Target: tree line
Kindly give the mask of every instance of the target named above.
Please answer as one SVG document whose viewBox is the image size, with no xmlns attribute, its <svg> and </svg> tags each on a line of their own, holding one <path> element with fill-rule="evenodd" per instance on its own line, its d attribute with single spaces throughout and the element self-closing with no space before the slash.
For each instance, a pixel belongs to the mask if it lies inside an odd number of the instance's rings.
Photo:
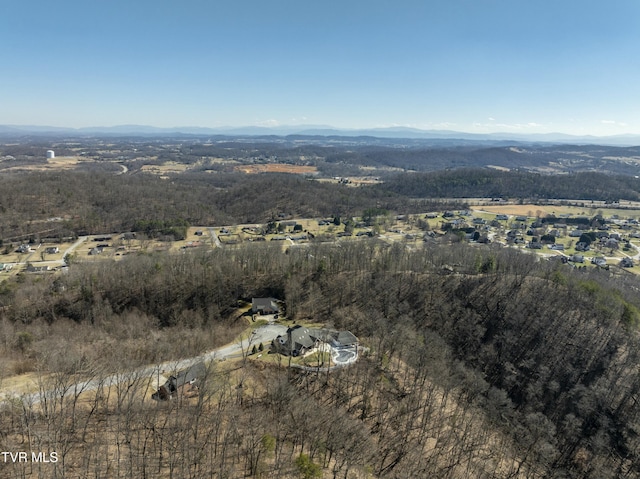
<svg viewBox="0 0 640 479">
<path fill-rule="evenodd" d="M 611 201 L 626 200 L 637 201 L 640 197 L 640 179 L 630 176 L 618 176 L 587 172 L 562 175 L 546 175 L 537 173 L 518 171 L 500 171 L 489 169 L 460 169 L 427 173 L 403 174 L 389 179 L 380 188 L 411 197 L 430 198 L 499 197 L 532 200 L 553 198 L 587 200 Z"/>
</svg>

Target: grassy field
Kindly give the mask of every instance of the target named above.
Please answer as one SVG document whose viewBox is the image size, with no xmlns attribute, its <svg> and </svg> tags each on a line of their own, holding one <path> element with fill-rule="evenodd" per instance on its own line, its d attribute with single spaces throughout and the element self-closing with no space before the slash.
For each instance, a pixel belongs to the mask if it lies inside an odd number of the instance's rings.
<svg viewBox="0 0 640 479">
<path fill-rule="evenodd" d="M 486 212 L 497 214 L 520 215 L 532 217 L 552 215 L 593 216 L 597 214 L 601 214 L 606 217 L 617 215 L 621 218 L 636 218 L 640 217 L 640 210 L 634 209 L 596 208 L 568 206 L 554 205 L 540 205 L 526 204 L 522 205 L 500 204 L 495 205 L 489 205 L 472 207 L 472 210 L 479 213 Z"/>
<path fill-rule="evenodd" d="M 253 174 L 267 172 L 301 174 L 316 174 L 318 170 L 316 166 L 308 166 L 285 164 L 270 163 L 272 164 L 260 164 L 236 166 L 234 169 L 247 174 Z"/>
<path fill-rule="evenodd" d="M 166 162 L 161 165 L 144 165 L 139 169 L 143 172 L 152 173 L 160 175 L 164 175 L 170 173 L 183 173 L 189 169 L 190 169 L 190 165 L 174 162 Z"/>
</svg>

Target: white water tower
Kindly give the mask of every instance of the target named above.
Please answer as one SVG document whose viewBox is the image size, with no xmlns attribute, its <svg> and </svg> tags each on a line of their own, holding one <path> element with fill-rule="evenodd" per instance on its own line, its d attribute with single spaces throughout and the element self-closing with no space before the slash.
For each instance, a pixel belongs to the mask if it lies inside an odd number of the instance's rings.
<svg viewBox="0 0 640 479">
<path fill-rule="evenodd" d="M 48 159 L 52 159 L 55 158 L 55 152 L 52 150 L 47 150 L 46 154 L 46 158 Z"/>
</svg>

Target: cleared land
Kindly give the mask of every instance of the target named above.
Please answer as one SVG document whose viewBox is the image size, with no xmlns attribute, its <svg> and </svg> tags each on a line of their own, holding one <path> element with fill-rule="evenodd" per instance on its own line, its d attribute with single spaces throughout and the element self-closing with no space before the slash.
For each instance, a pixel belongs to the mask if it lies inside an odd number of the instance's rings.
<svg viewBox="0 0 640 479">
<path fill-rule="evenodd" d="M 621 217 L 637 217 L 640 213 L 640 211 L 629 208 L 627 209 L 619 209 L 596 206 L 593 207 L 589 206 L 582 207 L 555 205 L 545 205 L 525 204 L 521 205 L 509 204 L 500 204 L 496 205 L 491 205 L 472 207 L 471 209 L 475 211 L 484 211 L 499 214 L 519 215 L 535 217 L 536 216 L 544 216 L 554 214 L 557 216 L 561 215 L 592 216 L 599 213 L 605 216 L 610 216 L 617 215 Z"/>
<path fill-rule="evenodd" d="M 273 164 L 260 164 L 236 166 L 234 170 L 248 174 L 264 173 L 266 172 L 277 173 L 307 174 L 316 174 L 318 171 L 316 166 L 308 166 L 285 164 L 271 163 Z"/>
</svg>

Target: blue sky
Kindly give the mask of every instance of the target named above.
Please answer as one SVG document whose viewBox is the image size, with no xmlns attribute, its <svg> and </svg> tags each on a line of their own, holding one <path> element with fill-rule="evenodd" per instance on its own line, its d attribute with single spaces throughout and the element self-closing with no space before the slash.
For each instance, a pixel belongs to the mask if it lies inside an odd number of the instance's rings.
<svg viewBox="0 0 640 479">
<path fill-rule="evenodd" d="M 218 0 L 148 1 L 4 0 L 0 5 L 0 124 L 83 127 L 140 124 L 159 126 L 329 125 L 346 128 L 398 126 L 476 132 L 563 133 L 603 135 L 640 132 L 640 1 L 634 0 L 593 1 L 589 0 L 404 0 Z"/>
</svg>

